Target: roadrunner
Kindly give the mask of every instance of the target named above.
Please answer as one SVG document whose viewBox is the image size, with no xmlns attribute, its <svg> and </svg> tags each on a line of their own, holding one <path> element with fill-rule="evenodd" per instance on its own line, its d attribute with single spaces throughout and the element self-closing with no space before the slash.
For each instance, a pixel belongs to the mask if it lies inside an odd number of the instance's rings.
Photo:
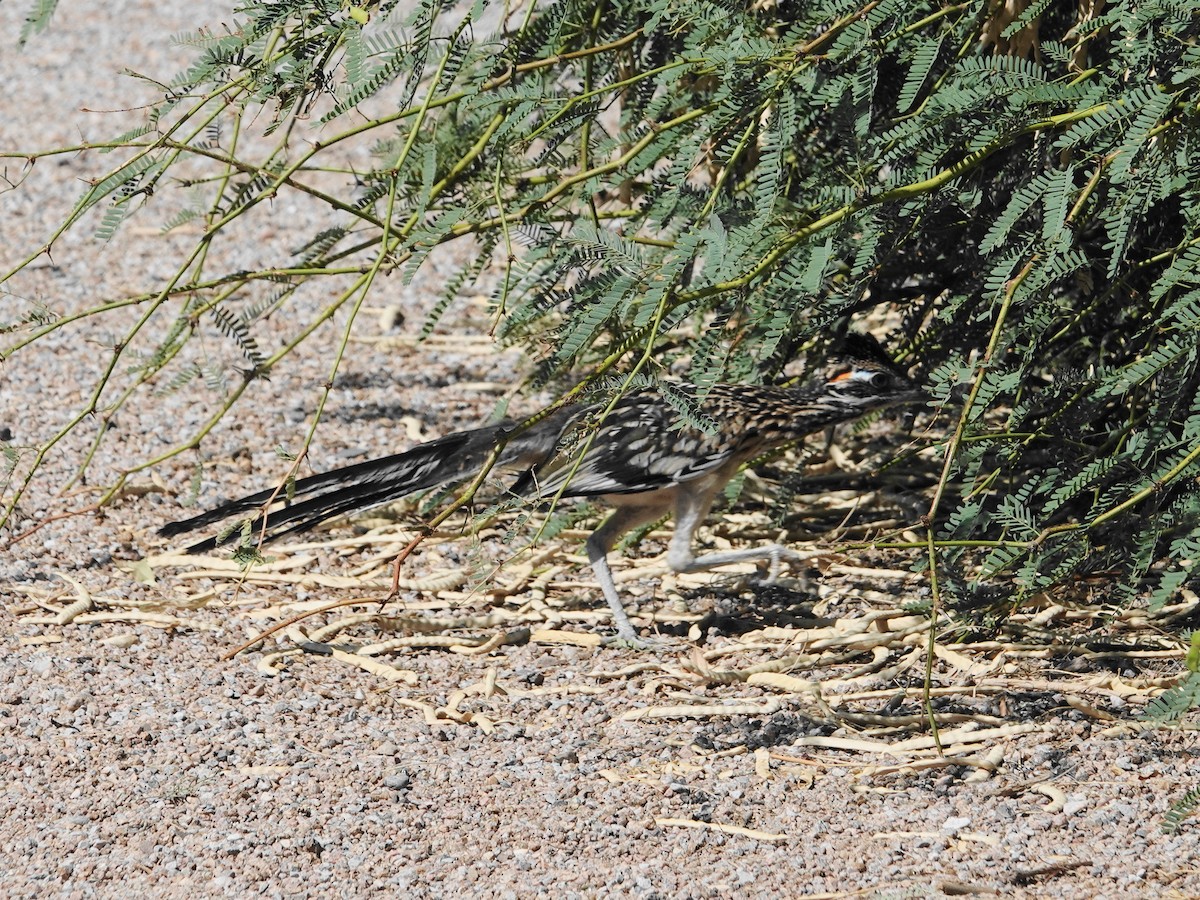
<svg viewBox="0 0 1200 900">
<path fill-rule="evenodd" d="M 539 501 L 557 497 L 597 497 L 617 508 L 586 541 L 587 555 L 612 614 L 620 638 L 637 643 L 637 636 L 618 595 L 606 557 L 617 540 L 628 531 L 673 512 L 676 523 L 666 561 L 675 572 L 690 573 L 748 561 L 770 560 L 773 573 L 782 561 L 800 561 L 799 553 L 777 544 L 695 556 L 692 547 L 693 535 L 717 495 L 744 464 L 765 453 L 797 442 L 807 435 L 883 407 L 923 401 L 926 396 L 869 335 L 849 335 L 839 361 L 816 386 L 788 388 L 716 383 L 693 404 L 704 428 L 681 424 L 676 410 L 657 390 L 645 389 L 623 396 L 603 418 L 598 407 L 566 407 L 516 433 L 514 420 L 447 435 L 401 453 L 297 480 L 290 499 L 275 489 L 263 490 L 161 529 L 161 535 L 172 536 L 200 528 L 239 513 L 251 513 L 253 531 L 271 539 L 308 529 L 335 516 L 367 510 L 416 492 L 475 476 L 496 446 L 504 441 L 495 469 L 520 474 L 511 491 Z M 192 545 L 188 552 L 206 552 L 218 545 L 215 536 Z M 695 398 L 694 389 L 679 385 L 678 393 Z"/>
</svg>

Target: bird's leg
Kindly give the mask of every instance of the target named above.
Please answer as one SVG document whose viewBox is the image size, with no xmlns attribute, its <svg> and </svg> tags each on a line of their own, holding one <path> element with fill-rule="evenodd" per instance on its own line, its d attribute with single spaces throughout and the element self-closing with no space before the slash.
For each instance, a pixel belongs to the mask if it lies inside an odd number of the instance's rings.
<svg viewBox="0 0 1200 900">
<path fill-rule="evenodd" d="M 621 602 L 607 559 L 607 555 L 615 543 L 624 533 L 640 525 L 658 518 L 665 512 L 665 508 L 656 504 L 621 506 L 586 540 L 586 548 L 589 560 L 612 614 L 619 638 L 636 646 L 642 645 Z"/>
<path fill-rule="evenodd" d="M 737 563 L 769 560 L 768 583 L 774 582 L 778 577 L 782 562 L 802 562 L 811 558 L 813 554 L 803 554 L 777 543 L 735 550 L 709 553 L 698 557 L 694 555 L 692 544 L 695 530 L 707 515 L 715 496 L 715 491 L 686 491 L 681 489 L 676 499 L 675 516 L 675 530 L 668 549 L 668 564 L 673 571 L 681 573 L 701 572 Z"/>
</svg>

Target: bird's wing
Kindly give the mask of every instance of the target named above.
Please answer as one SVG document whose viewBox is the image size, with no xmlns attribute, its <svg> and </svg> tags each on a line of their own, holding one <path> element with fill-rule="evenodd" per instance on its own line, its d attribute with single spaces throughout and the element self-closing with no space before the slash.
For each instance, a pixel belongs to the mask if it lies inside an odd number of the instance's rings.
<svg viewBox="0 0 1200 900">
<path fill-rule="evenodd" d="M 629 395 L 620 401 L 597 428 L 594 437 L 588 441 L 597 412 L 593 409 L 576 415 L 564 432 L 558 455 L 532 473 L 538 495 L 545 497 L 556 495 L 566 485 L 563 496 L 591 496 L 649 491 L 693 480 L 719 468 L 739 453 L 739 447 L 719 431 L 712 433 L 678 423 L 677 411 L 656 392 L 647 391 Z"/>
</svg>

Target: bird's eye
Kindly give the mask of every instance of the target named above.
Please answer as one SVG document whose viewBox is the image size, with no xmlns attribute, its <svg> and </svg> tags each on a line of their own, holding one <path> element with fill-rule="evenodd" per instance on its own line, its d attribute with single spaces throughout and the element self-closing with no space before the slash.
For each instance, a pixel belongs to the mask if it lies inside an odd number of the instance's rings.
<svg viewBox="0 0 1200 900">
<path fill-rule="evenodd" d="M 869 382 L 872 387 L 878 389 L 885 389 L 889 387 L 891 383 L 891 377 L 888 373 L 882 372 L 876 372 L 870 377 Z"/>
</svg>

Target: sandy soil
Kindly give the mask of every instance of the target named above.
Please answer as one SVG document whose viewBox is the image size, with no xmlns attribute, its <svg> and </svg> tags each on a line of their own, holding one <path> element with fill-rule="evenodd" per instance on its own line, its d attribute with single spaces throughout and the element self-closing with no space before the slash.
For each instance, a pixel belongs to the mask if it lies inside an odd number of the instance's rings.
<svg viewBox="0 0 1200 900">
<path fill-rule="evenodd" d="M 624 569 L 666 646 L 647 654 L 587 643 L 609 629 L 573 531 L 551 544 L 540 568 L 512 566 L 498 580 L 513 591 L 476 591 L 472 582 L 405 592 L 406 606 L 378 619 L 372 606 L 334 612 L 227 661 L 223 655 L 268 625 L 335 599 L 378 596 L 402 537 L 397 527 L 342 529 L 281 550 L 275 578 L 243 585 L 216 561 L 184 563 L 153 532 L 182 513 L 194 456 L 133 477 L 134 491 L 104 512 L 56 520 L 0 552 L 0 756 L 7 786 L 0 802 L 0 894 L 7 896 L 287 896 L 720 897 L 823 896 L 1200 897 L 1200 865 L 1194 821 L 1169 836 L 1159 828 L 1170 803 L 1195 784 L 1199 756 L 1192 734 L 1140 728 L 1140 707 L 1180 664 L 1173 650 L 1100 659 L 1059 647 L 1005 655 L 979 645 L 943 653 L 934 668 L 949 764 L 921 731 L 922 624 L 900 607 L 925 595 L 921 581 L 875 560 L 867 571 L 844 559 L 792 593 L 746 594 L 728 579 L 659 580 L 653 538 Z M 390 281 L 360 329 L 308 461 L 318 471 L 485 419 L 523 364 L 518 353 L 482 341 L 484 310 L 466 297 L 431 344 L 411 342 L 455 257 L 436 258 L 409 286 Z M 10 107 L 0 121 L 0 150 L 29 150 L 109 137 L 136 123 L 148 88 L 118 74 L 125 66 L 165 79 L 188 58 L 167 36 L 197 26 L 194 3 L 62 4 L 53 31 L 12 52 L 26 3 L 0 3 L 0 71 Z M 190 236 L 157 237 L 165 213 L 154 209 L 104 245 L 85 226 L 0 290 L 4 321 L 38 303 L 62 314 L 153 285 L 170 274 Z M 202 504 L 265 486 L 285 468 L 272 448 L 299 446 L 340 332 L 328 328 L 206 440 Z M 199 386 L 121 411 L 85 482 L 61 493 L 99 426 L 89 420 L 50 453 L 3 542 L 57 513 L 84 508 L 118 468 L 162 450 L 206 419 L 220 396 Z M 0 366 L 0 434 L 21 448 L 47 440 L 80 408 L 132 313 L 63 331 Z M 0 193 L 4 271 L 41 243 L 110 157 L 43 158 L 20 190 Z M 282 256 L 320 226 L 310 210 L 284 197 L 216 252 L 230 269 Z M 434 541 L 405 572 L 414 581 L 483 570 L 507 553 L 503 525 L 474 539 Z M 705 534 L 707 541 L 770 528 L 750 510 Z M 319 309 L 335 289 L 321 285 L 298 298 L 297 314 Z M 413 624 L 458 616 L 463 621 L 421 633 Z M 203 350 L 234 371 L 219 340 Z M 261 341 L 287 333 L 285 322 L 266 324 Z"/>
</svg>

